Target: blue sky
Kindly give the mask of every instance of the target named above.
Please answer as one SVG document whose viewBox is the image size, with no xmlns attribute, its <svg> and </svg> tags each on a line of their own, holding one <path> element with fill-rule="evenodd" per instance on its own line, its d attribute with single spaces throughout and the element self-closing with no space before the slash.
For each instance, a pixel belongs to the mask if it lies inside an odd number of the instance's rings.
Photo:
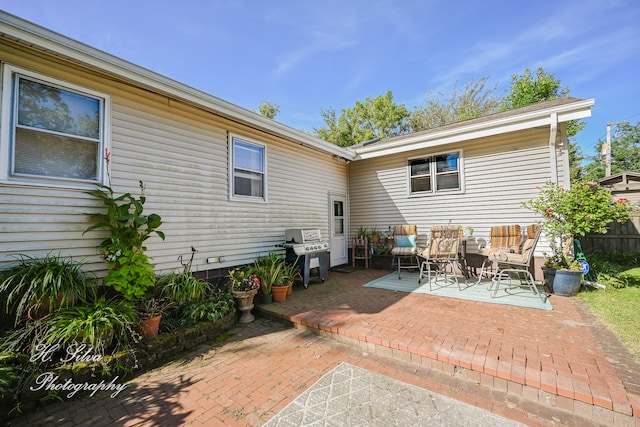
<svg viewBox="0 0 640 427">
<path fill-rule="evenodd" d="M 276 120 L 298 129 L 310 131 L 323 125 L 319 111 L 329 108 L 339 111 L 368 96 L 373 98 L 391 89 L 395 101 L 410 108 L 423 104 L 431 93 L 451 94 L 454 87 L 488 76 L 488 87 L 497 86 L 497 95 L 507 92 L 513 75 L 542 67 L 570 88 L 572 96 L 596 101 L 591 118 L 586 119 L 587 127 L 575 138 L 585 154 L 592 155 L 597 141 L 606 137 L 606 123 L 626 120 L 633 124 L 640 123 L 640 3 L 636 0 L 494 0 L 478 1 L 406 0 L 402 1 L 354 0 L 323 1 L 287 0 L 260 1 L 238 0 L 127 0 L 96 1 L 92 0 L 0 0 L 0 9 L 248 109 L 256 110 L 263 99 L 281 106 Z"/>
</svg>

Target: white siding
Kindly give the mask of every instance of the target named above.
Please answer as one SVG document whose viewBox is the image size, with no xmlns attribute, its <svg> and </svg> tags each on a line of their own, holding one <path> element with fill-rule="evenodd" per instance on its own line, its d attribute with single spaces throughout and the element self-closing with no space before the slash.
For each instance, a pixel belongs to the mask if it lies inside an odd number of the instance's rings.
<svg viewBox="0 0 640 427">
<path fill-rule="evenodd" d="M 537 219 L 531 212 L 521 207 L 521 202 L 537 196 L 536 186 L 542 186 L 551 176 L 549 149 L 549 128 L 541 128 L 444 146 L 431 150 L 418 150 L 353 162 L 349 166 L 351 217 L 351 234 L 354 235 L 359 227 L 376 227 L 384 232 L 392 224 L 412 223 L 417 225 L 421 243 L 425 242 L 431 226 L 448 224 L 470 226 L 474 228 L 474 236 L 487 239 L 491 225 L 514 224 L 528 225 Z M 464 191 L 460 193 L 443 193 L 420 197 L 408 197 L 407 159 L 456 150 L 461 150 Z M 560 168 L 558 176 L 563 176 Z M 562 165 L 559 159 L 558 168 Z"/>
<path fill-rule="evenodd" d="M 164 242 L 155 236 L 147 241 L 147 246 L 157 270 L 179 268 L 178 256 L 190 257 L 191 245 L 198 250 L 194 263 L 194 271 L 225 267 L 251 262 L 255 257 L 276 249 L 276 244 L 283 242 L 285 229 L 296 227 L 320 228 L 323 235 L 327 236 L 329 216 L 328 201 L 329 193 L 347 194 L 346 164 L 326 154 L 248 127 L 174 100 L 98 75 L 93 75 L 52 58 L 13 50 L 10 46 L 0 43 L 0 58 L 10 63 L 109 94 L 112 102 L 112 185 L 116 193 L 128 192 L 139 194 L 139 179 L 145 182 L 147 199 L 145 213 L 159 213 L 164 222 L 160 229 L 167 235 Z M 84 259 L 88 262 L 87 268 L 103 273 L 105 265 L 98 257 L 97 247 L 105 235 L 98 232 L 81 235 L 89 224 L 86 213 L 100 210 L 100 203 L 80 190 L 28 186 L 0 183 L 0 266 L 12 263 L 14 253 L 39 256 L 51 251 Z M 228 200 L 228 131 L 265 143 L 268 147 L 268 203 L 249 203 Z M 226 256 L 226 263 L 206 264 L 206 258 Z"/>
</svg>

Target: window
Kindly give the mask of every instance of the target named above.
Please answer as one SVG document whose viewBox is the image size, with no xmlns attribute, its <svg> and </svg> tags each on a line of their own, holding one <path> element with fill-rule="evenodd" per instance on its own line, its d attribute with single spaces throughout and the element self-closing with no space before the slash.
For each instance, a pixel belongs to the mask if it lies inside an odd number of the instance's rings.
<svg viewBox="0 0 640 427">
<path fill-rule="evenodd" d="M 26 182 L 67 183 L 77 182 L 88 183 L 99 183 L 103 181 L 102 153 L 106 147 L 104 132 L 107 97 L 32 73 L 5 65 L 4 86 L 3 110 L 12 112 L 3 117 L 3 139 L 9 143 L 3 144 L 0 178 Z"/>
<path fill-rule="evenodd" d="M 428 194 L 448 191 L 461 190 L 460 167 L 460 153 L 454 152 L 409 160 L 410 184 L 410 195 L 417 195 Z"/>
<path fill-rule="evenodd" d="M 240 199 L 261 200 L 266 202 L 266 146 L 232 136 L 231 139 L 231 151 L 232 155 L 231 178 L 230 182 L 232 183 L 231 198 Z"/>
</svg>

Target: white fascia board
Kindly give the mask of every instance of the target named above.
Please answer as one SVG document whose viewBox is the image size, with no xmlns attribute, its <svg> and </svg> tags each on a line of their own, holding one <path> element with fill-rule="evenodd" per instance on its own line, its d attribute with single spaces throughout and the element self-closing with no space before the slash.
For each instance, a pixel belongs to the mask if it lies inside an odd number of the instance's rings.
<svg viewBox="0 0 640 427">
<path fill-rule="evenodd" d="M 474 124 L 437 132 L 412 136 L 408 136 L 389 143 L 375 144 L 354 148 L 356 155 L 356 160 L 376 157 L 404 152 L 411 150 L 428 148 L 485 137 L 543 126 L 551 126 L 551 115 L 557 113 L 558 122 L 562 122 L 579 119 L 591 116 L 591 108 L 596 101 L 591 100 L 583 100 L 542 110 L 530 112 Z"/>
<path fill-rule="evenodd" d="M 356 155 L 352 149 L 343 148 L 307 134 L 303 132 L 216 97 L 104 52 L 2 11 L 0 11 L 0 36 L 14 40 L 18 42 L 85 65 L 89 67 L 137 84 L 143 87 L 198 106 L 234 120 L 265 131 L 302 145 L 352 161 Z"/>
</svg>

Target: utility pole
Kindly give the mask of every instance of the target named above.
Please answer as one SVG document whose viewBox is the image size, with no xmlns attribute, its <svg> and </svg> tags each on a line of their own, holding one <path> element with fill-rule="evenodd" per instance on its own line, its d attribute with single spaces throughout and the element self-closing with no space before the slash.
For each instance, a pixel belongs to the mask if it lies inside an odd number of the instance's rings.
<svg viewBox="0 0 640 427">
<path fill-rule="evenodd" d="M 610 138 L 611 125 L 617 125 L 627 123 L 625 120 L 621 122 L 615 122 L 607 123 L 606 143 L 604 148 L 605 154 L 605 167 L 606 171 L 605 176 L 611 176 L 611 136 Z"/>
</svg>

